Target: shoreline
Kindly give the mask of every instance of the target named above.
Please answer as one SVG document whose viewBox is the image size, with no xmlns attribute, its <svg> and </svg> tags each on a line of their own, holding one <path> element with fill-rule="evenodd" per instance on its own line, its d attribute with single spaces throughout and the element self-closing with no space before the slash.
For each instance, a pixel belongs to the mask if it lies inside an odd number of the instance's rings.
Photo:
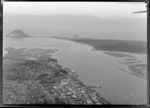
<svg viewBox="0 0 150 108">
<path fill-rule="evenodd" d="M 40 104 L 44 103 L 49 104 L 110 104 L 110 103 L 101 97 L 99 93 L 94 90 L 91 89 L 85 85 L 77 78 L 78 76 L 77 72 L 64 67 L 58 64 L 56 59 L 52 58 L 48 54 L 50 50 L 48 49 L 40 49 L 42 48 L 31 49 L 23 48 L 19 49 L 7 48 L 8 54 L 6 54 L 4 58 L 3 56 L 4 65 L 3 76 L 5 80 L 7 80 L 4 84 L 3 89 L 4 87 L 3 96 L 3 103 L 8 104 L 36 104 L 34 103 Z M 29 60 L 25 58 L 30 57 L 37 58 L 34 60 Z M 16 82 L 16 85 L 13 85 L 6 82 L 12 82 L 12 81 Z M 55 53 L 54 49 L 53 51 L 52 49 L 51 53 Z M 8 97 L 10 93 L 12 98 Z M 34 93 L 38 93 L 39 98 L 38 96 Z M 25 89 L 29 87 L 32 87 L 29 89 Z M 27 94 L 31 93 L 31 96 Z M 32 99 L 32 101 L 29 100 Z"/>
<path fill-rule="evenodd" d="M 101 51 L 105 54 L 113 57 L 122 58 L 127 58 L 127 60 L 124 60 L 125 63 L 131 61 L 129 62 L 134 62 L 133 65 L 130 65 L 126 64 L 128 69 L 130 70 L 119 69 L 121 68 L 118 69 L 129 74 L 136 77 L 141 78 L 145 80 L 146 80 L 146 78 L 147 72 L 144 72 L 144 69 L 143 71 L 141 66 L 139 70 L 138 66 L 133 66 L 136 65 L 141 65 L 139 64 L 143 65 L 143 63 L 140 63 L 143 61 L 138 62 L 140 61 L 138 61 L 136 56 L 138 55 L 143 56 L 147 56 L 147 54 L 140 53 L 130 52 L 113 51 L 107 50 L 103 50 L 95 49 L 94 46 L 93 46 L 89 44 L 76 41 L 75 41 L 71 38 L 55 37 L 50 37 L 56 39 L 71 41 L 74 42 L 81 44 L 85 44 L 89 46 L 89 47 L 93 47 L 90 49 L 93 51 Z M 136 62 L 133 60 L 137 60 Z M 79 39 L 78 37 L 77 39 Z"/>
<path fill-rule="evenodd" d="M 63 37 L 62 37 L 53 36 L 48 38 L 51 38 L 63 40 L 66 40 L 78 43 L 85 44 L 93 48 L 90 50 L 99 51 L 109 51 L 121 53 L 121 52 L 126 53 L 141 54 L 143 55 L 144 53 L 144 55 L 147 54 L 147 50 L 146 52 L 144 51 L 145 52 L 140 52 L 140 50 L 136 52 L 134 50 L 132 51 L 125 49 L 123 49 L 127 51 L 123 51 L 122 48 L 119 48 L 118 45 L 119 44 L 123 45 L 122 46 L 123 48 L 124 44 L 121 44 L 121 42 L 121 41 L 125 42 L 127 41 L 125 40 L 126 41 L 122 40 L 114 40 L 100 39 L 84 38 L 71 38 Z M 105 45 L 107 44 L 102 41 L 105 41 L 107 42 L 108 41 L 107 45 L 108 44 L 106 47 Z M 134 48 L 135 47 L 134 44 L 130 46 Z M 111 47 L 109 48 L 108 46 L 112 46 L 111 45 L 113 45 L 112 49 Z M 115 48 L 114 50 L 113 47 L 118 47 L 118 49 Z M 141 45 L 142 44 L 145 42 L 141 41 Z M 138 41 L 132 41 L 135 42 L 137 44 Z M 94 44 L 92 44 L 92 42 L 97 42 Z M 115 46 L 115 41 L 116 41 L 117 44 Z M 131 45 L 133 43 L 129 41 Z M 109 45 L 109 42 L 111 44 Z M 126 43 L 127 45 L 129 44 L 127 43 Z M 143 47 L 142 45 L 143 49 L 145 46 Z M 127 47 L 129 47 L 128 45 Z M 103 47 L 100 47 L 101 46 Z"/>
</svg>

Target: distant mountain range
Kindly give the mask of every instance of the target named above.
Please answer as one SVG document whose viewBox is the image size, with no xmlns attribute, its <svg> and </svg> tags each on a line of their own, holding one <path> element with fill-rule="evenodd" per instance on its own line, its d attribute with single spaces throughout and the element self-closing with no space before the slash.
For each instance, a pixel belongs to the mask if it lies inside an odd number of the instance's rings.
<svg viewBox="0 0 150 108">
<path fill-rule="evenodd" d="M 15 29 L 17 30 L 14 30 L 7 35 L 6 36 L 6 37 L 13 38 L 17 38 L 22 39 L 20 38 L 25 38 L 32 37 L 28 35 L 21 30 L 19 29 Z"/>
</svg>

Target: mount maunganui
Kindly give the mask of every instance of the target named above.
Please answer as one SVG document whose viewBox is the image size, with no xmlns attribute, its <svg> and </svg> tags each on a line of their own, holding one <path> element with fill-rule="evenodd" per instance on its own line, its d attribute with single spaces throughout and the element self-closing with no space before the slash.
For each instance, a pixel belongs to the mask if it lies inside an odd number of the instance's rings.
<svg viewBox="0 0 150 108">
<path fill-rule="evenodd" d="M 17 30 L 14 30 L 7 35 L 6 36 L 6 37 L 13 38 L 25 38 L 32 37 L 28 35 L 21 30 L 19 29 L 15 29 Z"/>
</svg>

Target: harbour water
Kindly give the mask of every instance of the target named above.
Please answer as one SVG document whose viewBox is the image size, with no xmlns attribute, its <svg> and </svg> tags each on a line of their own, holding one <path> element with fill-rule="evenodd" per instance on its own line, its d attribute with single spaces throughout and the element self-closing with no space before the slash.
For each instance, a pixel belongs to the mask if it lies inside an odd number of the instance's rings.
<svg viewBox="0 0 150 108">
<path fill-rule="evenodd" d="M 80 80 L 87 85 L 91 86 L 92 85 L 99 85 L 103 86 L 99 89 L 95 88 L 95 90 L 99 92 L 101 96 L 110 102 L 116 104 L 146 104 L 147 102 L 147 80 L 134 76 L 128 73 L 122 71 L 117 68 L 120 67 L 127 70 L 127 66 L 121 63 L 123 60 L 123 58 L 115 57 L 106 54 L 102 51 L 93 51 L 91 46 L 86 45 L 73 42 L 65 40 L 61 40 L 48 38 L 36 38 L 16 39 L 4 38 L 3 41 L 3 56 L 8 52 L 4 49 L 7 47 L 22 48 L 33 48 L 56 49 L 60 50 L 56 52 L 52 57 L 57 59 L 59 64 L 65 67 L 70 68 L 78 72 Z M 143 62 L 146 62 L 148 56 L 144 55 L 132 54 L 134 56 L 139 59 L 143 60 Z"/>
</svg>

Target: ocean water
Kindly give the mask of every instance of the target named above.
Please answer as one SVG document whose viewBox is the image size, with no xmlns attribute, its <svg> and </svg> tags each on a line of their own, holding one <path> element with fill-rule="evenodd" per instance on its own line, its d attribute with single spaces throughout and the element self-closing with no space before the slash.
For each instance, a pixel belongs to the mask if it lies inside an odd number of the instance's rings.
<svg viewBox="0 0 150 108">
<path fill-rule="evenodd" d="M 36 38 L 16 39 L 4 38 L 3 41 L 3 56 L 8 53 L 5 49 L 6 47 L 23 48 L 31 48 L 58 49 L 59 51 L 54 54 L 53 57 L 57 59 L 59 64 L 65 67 L 70 68 L 74 70 L 79 74 L 79 78 L 84 84 L 89 85 L 101 85 L 103 86 L 99 89 L 94 89 L 98 92 L 99 92 L 102 97 L 114 104 L 147 104 L 147 80 L 134 76 L 131 75 L 118 69 L 118 67 L 121 68 L 127 69 L 127 66 L 121 63 L 123 60 L 122 58 L 112 57 L 114 56 L 107 55 L 101 51 L 93 51 L 91 46 L 86 45 L 73 42 L 65 40 L 61 40 L 48 38 Z M 142 55 L 134 54 L 135 57 L 146 62 L 147 58 L 147 56 L 146 55 Z"/>
</svg>

